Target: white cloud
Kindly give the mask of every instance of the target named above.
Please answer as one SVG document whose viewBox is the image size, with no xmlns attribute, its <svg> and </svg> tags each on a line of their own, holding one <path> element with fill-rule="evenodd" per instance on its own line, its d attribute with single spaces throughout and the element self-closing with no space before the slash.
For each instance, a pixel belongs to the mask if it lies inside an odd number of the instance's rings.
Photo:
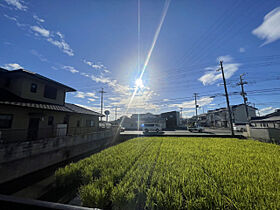
<svg viewBox="0 0 280 210">
<path fill-rule="evenodd" d="M 76 95 L 73 97 L 82 98 L 88 98 L 88 100 L 93 101 L 98 98 L 100 98 L 93 92 L 87 92 L 77 91 Z"/>
<path fill-rule="evenodd" d="M 84 60 L 83 61 L 84 63 L 90 66 L 95 69 L 100 69 L 104 68 L 104 65 L 100 63 L 97 64 L 90 61 Z"/>
<path fill-rule="evenodd" d="M 202 76 L 198 79 L 204 84 L 202 85 L 207 85 L 215 83 L 218 80 L 222 79 L 222 76 L 220 71 L 216 71 L 221 67 L 218 65 L 216 66 L 210 67 L 206 67 L 205 69 L 207 72 Z M 233 63 L 233 58 L 230 56 L 221 56 L 217 58 L 217 60 L 221 60 L 224 62 L 223 65 L 225 77 L 227 79 L 231 77 L 239 68 L 242 65 L 239 63 Z M 230 62 L 232 63 L 229 63 Z"/>
<path fill-rule="evenodd" d="M 94 106 L 88 106 L 80 104 L 76 104 L 74 105 L 80 106 L 87 109 L 100 113 L 100 107 Z"/>
<path fill-rule="evenodd" d="M 46 21 L 45 20 L 41 18 L 40 19 L 37 15 L 33 15 L 33 18 L 37 21 L 42 23 Z"/>
<path fill-rule="evenodd" d="M 47 62 L 48 61 L 45 57 L 35 50 L 33 49 L 31 49 L 30 52 L 31 54 L 37 57 L 43 62 Z"/>
<path fill-rule="evenodd" d="M 191 117 L 195 114 L 195 110 L 184 110 L 182 111 L 183 117 Z"/>
<path fill-rule="evenodd" d="M 9 63 L 11 64 L 6 64 L 2 67 L 9 70 L 23 69 L 23 68 L 20 64 L 14 63 Z"/>
<path fill-rule="evenodd" d="M 276 109 L 277 108 L 270 107 L 266 107 L 261 109 L 260 108 L 259 112 L 261 116 L 266 115 L 275 111 Z"/>
<path fill-rule="evenodd" d="M 4 0 L 8 5 L 12 5 L 13 6 L 17 9 L 20 10 L 25 11 L 27 10 L 27 6 L 25 6 L 23 1 L 21 0 Z"/>
<path fill-rule="evenodd" d="M 17 19 L 17 18 L 9 16 L 5 14 L 4 13 L 4 17 L 5 17 L 10 20 L 14 21 L 18 27 L 22 28 L 26 26 L 25 24 L 20 23 Z"/>
<path fill-rule="evenodd" d="M 164 103 L 165 102 L 169 101 L 169 99 L 163 99 Z"/>
<path fill-rule="evenodd" d="M 31 26 L 27 24 L 25 24 L 19 23 L 19 22 L 15 17 L 11 17 L 7 15 L 3 15 L 7 18 L 13 21 L 17 24 L 18 27 L 22 28 L 31 32 L 37 36 L 42 36 L 47 41 L 60 49 L 65 53 L 70 56 L 73 56 L 74 54 L 73 48 L 72 50 L 70 46 L 66 41 L 65 42 L 64 35 L 60 32 L 55 32 L 42 27 L 43 26 Z"/>
<path fill-rule="evenodd" d="M 97 100 L 93 98 L 88 98 L 88 100 L 92 102 Z"/>
<path fill-rule="evenodd" d="M 81 98 L 85 98 L 85 96 L 84 92 L 77 91 L 76 95 L 73 97 Z"/>
<path fill-rule="evenodd" d="M 56 46 L 60 49 L 65 53 L 69 55 L 69 56 L 73 56 L 74 54 L 73 50 L 70 47 L 68 43 L 66 43 L 64 39 L 60 37 L 60 40 L 56 40 L 52 38 L 48 38 L 47 41 Z"/>
<path fill-rule="evenodd" d="M 268 44 L 277 40 L 280 39 L 280 7 L 278 7 L 276 8 L 267 14 L 265 15 L 263 23 L 258 27 L 252 31 L 252 34 L 256 35 L 259 38 L 265 40 L 265 41 L 261 46 Z"/>
<path fill-rule="evenodd" d="M 141 109 L 141 111 L 150 111 L 154 113 L 158 111 L 160 109 L 161 105 L 151 103 L 150 101 L 152 100 L 155 95 L 154 91 L 150 90 L 144 90 L 144 91 L 138 94 L 136 94 L 133 100 L 130 105 L 130 108 L 131 110 L 136 109 Z M 121 107 L 127 107 L 127 106 L 130 102 L 131 97 L 126 96 L 122 95 L 121 97 L 117 98 L 115 98 L 114 102 L 109 103 L 114 106 Z"/>
<path fill-rule="evenodd" d="M 62 69 L 64 69 L 68 71 L 69 71 L 74 74 L 74 73 L 78 73 L 79 71 L 73 67 L 71 66 L 62 66 Z"/>
<path fill-rule="evenodd" d="M 245 48 L 241 47 L 240 49 L 239 47 L 239 52 L 241 53 L 245 52 Z"/>
<path fill-rule="evenodd" d="M 93 98 L 98 98 L 98 96 L 96 96 L 95 92 L 86 92 L 86 96 Z"/>
<path fill-rule="evenodd" d="M 50 31 L 41 27 L 37 26 L 31 26 L 30 28 L 34 31 L 40 34 L 41 36 L 48 37 L 50 36 Z"/>
<path fill-rule="evenodd" d="M 94 69 L 101 70 L 106 73 L 110 73 L 110 71 L 105 67 L 107 66 L 105 66 L 100 62 L 95 63 L 90 61 L 88 61 L 84 59 L 83 62 L 88 65 Z"/>
<path fill-rule="evenodd" d="M 230 55 L 226 55 L 224 56 L 220 56 L 217 58 L 217 62 L 223 61 L 225 63 L 232 62 L 233 60 L 233 59 Z"/>
</svg>

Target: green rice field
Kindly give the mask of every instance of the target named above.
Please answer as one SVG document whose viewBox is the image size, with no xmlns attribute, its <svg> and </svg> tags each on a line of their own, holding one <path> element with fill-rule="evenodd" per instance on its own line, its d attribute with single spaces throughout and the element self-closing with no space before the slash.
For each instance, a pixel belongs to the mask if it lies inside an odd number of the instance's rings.
<svg viewBox="0 0 280 210">
<path fill-rule="evenodd" d="M 57 185 L 61 187 L 77 189 L 84 206 L 109 209 L 280 209 L 280 147 L 276 145 L 249 140 L 215 138 L 155 137 L 145 137 L 132 139 L 118 145 L 111 147 L 78 162 L 70 164 L 56 171 Z"/>
</svg>

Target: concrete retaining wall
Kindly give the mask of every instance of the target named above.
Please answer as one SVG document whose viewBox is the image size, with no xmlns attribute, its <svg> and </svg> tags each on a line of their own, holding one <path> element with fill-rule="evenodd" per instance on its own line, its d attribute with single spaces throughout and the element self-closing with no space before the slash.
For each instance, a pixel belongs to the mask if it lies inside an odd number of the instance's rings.
<svg viewBox="0 0 280 210">
<path fill-rule="evenodd" d="M 91 151 L 103 145 L 106 145 L 112 143 L 112 141 L 117 141 L 118 135 L 115 130 L 109 130 L 88 134 L 73 136 L 68 136 L 52 138 L 35 141 L 17 143 L 3 144 L 0 145 L 0 184 L 14 179 L 33 172 L 58 163 L 64 161 L 68 159 Z"/>
<path fill-rule="evenodd" d="M 252 138 L 268 142 L 271 142 L 280 143 L 280 129 L 272 128 L 250 128 L 250 137 L 252 137 Z"/>
</svg>

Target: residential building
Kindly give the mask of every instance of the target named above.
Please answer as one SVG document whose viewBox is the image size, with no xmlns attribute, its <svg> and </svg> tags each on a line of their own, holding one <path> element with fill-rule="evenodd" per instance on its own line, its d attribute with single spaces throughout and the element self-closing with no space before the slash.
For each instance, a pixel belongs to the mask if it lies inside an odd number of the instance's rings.
<svg viewBox="0 0 280 210">
<path fill-rule="evenodd" d="M 99 118 L 101 114 L 78 106 L 73 104 L 65 103 L 65 97 L 66 93 L 76 91 L 72 88 L 33 72 L 21 69 L 12 71 L 0 68 L 0 140 L 5 141 L 14 141 L 35 140 L 45 138 L 89 132 L 93 132 L 98 130 Z"/>
<path fill-rule="evenodd" d="M 260 117 L 254 117 L 250 122 L 250 128 L 249 133 L 250 137 L 260 140 L 270 141 L 280 143 L 280 108 L 273 113 Z"/>
<path fill-rule="evenodd" d="M 218 108 L 220 109 L 210 110 L 208 111 L 206 117 L 207 119 L 205 123 L 205 126 L 214 127 L 229 127 L 229 117 L 227 108 Z M 235 105 L 231 106 L 233 123 L 238 124 L 244 124 L 248 123 L 246 112 L 246 109 L 244 104 L 238 104 L 240 105 Z M 251 106 L 247 106 L 248 108 L 249 119 L 253 118 L 251 117 L 256 117 L 256 108 Z"/>
</svg>

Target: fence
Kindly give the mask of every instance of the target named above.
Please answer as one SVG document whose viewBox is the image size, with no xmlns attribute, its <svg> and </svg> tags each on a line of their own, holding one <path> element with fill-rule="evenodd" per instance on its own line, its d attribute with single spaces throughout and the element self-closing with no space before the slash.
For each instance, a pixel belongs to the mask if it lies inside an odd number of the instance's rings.
<svg viewBox="0 0 280 210">
<path fill-rule="evenodd" d="M 97 130 L 96 128 L 92 127 L 70 127 L 56 128 L 51 127 L 51 128 L 28 129 L 0 129 L 0 143 L 10 143 L 15 142 L 32 141 L 42 139 L 59 137 L 60 136 L 74 136 L 88 134 L 98 133 L 105 130 L 109 130 L 113 129 L 113 127 L 106 129 L 102 128 Z"/>
</svg>

